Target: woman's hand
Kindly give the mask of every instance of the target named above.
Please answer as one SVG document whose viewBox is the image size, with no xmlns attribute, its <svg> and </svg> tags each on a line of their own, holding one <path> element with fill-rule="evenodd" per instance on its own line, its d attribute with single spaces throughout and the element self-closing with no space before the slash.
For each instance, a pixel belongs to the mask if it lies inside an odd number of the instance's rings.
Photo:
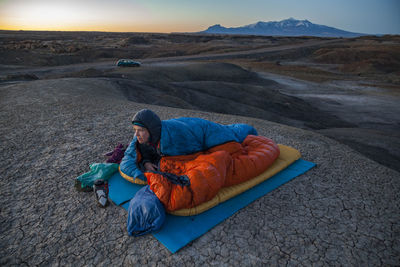
<svg viewBox="0 0 400 267">
<path fill-rule="evenodd" d="M 156 171 L 158 167 L 156 167 L 158 166 L 150 162 L 146 162 L 144 165 L 144 166 L 147 171 Z"/>
</svg>

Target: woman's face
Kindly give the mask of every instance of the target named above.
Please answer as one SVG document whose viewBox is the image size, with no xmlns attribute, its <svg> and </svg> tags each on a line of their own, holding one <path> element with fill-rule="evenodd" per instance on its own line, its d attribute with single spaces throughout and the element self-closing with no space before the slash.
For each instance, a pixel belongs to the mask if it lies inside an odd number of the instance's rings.
<svg viewBox="0 0 400 267">
<path fill-rule="evenodd" d="M 150 137 L 150 134 L 148 130 L 144 127 L 139 126 L 137 125 L 133 125 L 133 128 L 138 141 L 140 144 L 144 144 L 148 142 Z"/>
</svg>

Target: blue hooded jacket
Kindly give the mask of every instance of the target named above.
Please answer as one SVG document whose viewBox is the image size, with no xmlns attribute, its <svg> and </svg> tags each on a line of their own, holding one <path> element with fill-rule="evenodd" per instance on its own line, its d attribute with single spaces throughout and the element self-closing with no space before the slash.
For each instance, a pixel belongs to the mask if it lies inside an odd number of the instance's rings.
<svg viewBox="0 0 400 267">
<path fill-rule="evenodd" d="M 194 118 L 182 117 L 174 119 L 160 121 L 161 127 L 155 126 L 156 132 L 150 127 L 145 127 L 149 130 L 151 137 L 159 135 L 158 129 L 161 129 L 160 146 L 160 151 L 162 156 L 169 156 L 186 155 L 206 150 L 212 147 L 232 141 L 242 143 L 245 138 L 249 135 L 257 135 L 257 131 L 252 126 L 245 124 L 239 124 L 223 125 L 199 118 Z M 120 170 L 126 175 L 146 181 L 146 178 L 143 173 L 139 168 L 137 162 L 136 144 L 137 140 L 135 136 L 125 153 L 120 165 Z M 142 120 L 138 119 L 136 114 L 132 122 L 139 122 L 146 126 L 151 124 L 149 122 L 143 121 L 143 117 L 150 118 L 154 118 L 155 113 L 150 110 L 141 110 L 142 114 L 148 114 L 145 116 L 141 116 Z M 149 116 L 150 112 L 154 114 Z"/>
</svg>

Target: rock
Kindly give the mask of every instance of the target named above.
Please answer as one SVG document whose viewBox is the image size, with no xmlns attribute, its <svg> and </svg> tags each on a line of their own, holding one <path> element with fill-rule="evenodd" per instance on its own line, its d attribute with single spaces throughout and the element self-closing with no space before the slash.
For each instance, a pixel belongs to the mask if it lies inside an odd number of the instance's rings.
<svg viewBox="0 0 400 267">
<path fill-rule="evenodd" d="M 3 81 L 26 81 L 37 80 L 39 79 L 36 75 L 27 73 L 23 73 L 21 74 L 10 74 L 3 78 Z"/>
</svg>

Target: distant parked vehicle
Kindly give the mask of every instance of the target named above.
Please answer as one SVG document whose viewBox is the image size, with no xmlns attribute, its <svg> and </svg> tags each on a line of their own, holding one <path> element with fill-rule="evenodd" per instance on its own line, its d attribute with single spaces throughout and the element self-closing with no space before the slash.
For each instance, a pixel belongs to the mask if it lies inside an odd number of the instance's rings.
<svg viewBox="0 0 400 267">
<path fill-rule="evenodd" d="M 130 59 L 120 59 L 119 61 L 118 59 L 117 66 L 126 67 L 140 67 L 141 65 L 141 63 Z"/>
</svg>

